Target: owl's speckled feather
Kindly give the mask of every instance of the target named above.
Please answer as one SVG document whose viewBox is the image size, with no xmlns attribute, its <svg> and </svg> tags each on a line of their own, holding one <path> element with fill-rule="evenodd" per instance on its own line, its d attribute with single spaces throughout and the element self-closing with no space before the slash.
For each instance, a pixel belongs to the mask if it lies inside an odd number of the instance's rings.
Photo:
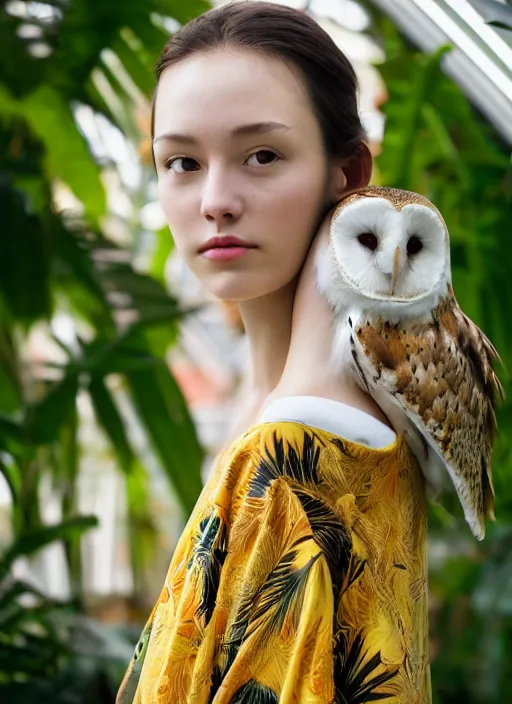
<svg viewBox="0 0 512 704">
<path fill-rule="evenodd" d="M 354 331 L 362 350 L 375 371 L 373 379 L 366 379 L 370 386 L 383 384 L 402 406 L 410 418 L 417 418 L 422 428 L 438 448 L 457 489 L 459 497 L 477 537 L 484 537 L 486 518 L 494 518 L 494 496 L 491 474 L 491 458 L 493 441 L 496 433 L 496 421 L 494 409 L 496 396 L 502 394 L 501 386 L 492 366 L 497 357 L 496 351 L 481 331 L 462 312 L 452 294 L 433 311 L 431 324 L 397 326 L 380 320 L 359 325 Z"/>
<path fill-rule="evenodd" d="M 390 188 L 368 187 L 349 194 L 337 207 L 332 217 L 328 250 L 319 260 L 318 285 L 334 308 L 337 327 L 337 356 L 360 384 L 380 406 L 397 432 L 405 435 L 419 462 L 429 486 L 435 493 L 444 486 L 444 477 L 450 476 L 472 531 L 478 539 L 484 538 L 486 518 L 494 519 L 494 496 L 491 471 L 491 457 L 496 431 L 495 402 L 504 393 L 492 365 L 500 358 L 493 346 L 480 329 L 461 311 L 453 292 L 449 262 L 449 235 L 442 216 L 432 203 L 419 194 Z M 422 244 L 410 253 L 408 244 L 412 236 Z M 394 282 L 401 280 L 401 288 L 397 297 Z"/>
<path fill-rule="evenodd" d="M 383 198 L 389 201 L 393 205 L 396 210 L 400 210 L 407 205 L 416 204 L 424 206 L 434 211 L 444 223 L 444 221 L 441 214 L 437 208 L 425 197 L 417 193 L 388 187 L 374 186 L 353 190 L 349 195 L 346 195 L 333 212 L 333 218 L 335 218 L 338 211 L 345 208 L 352 203 L 362 198 Z"/>
</svg>

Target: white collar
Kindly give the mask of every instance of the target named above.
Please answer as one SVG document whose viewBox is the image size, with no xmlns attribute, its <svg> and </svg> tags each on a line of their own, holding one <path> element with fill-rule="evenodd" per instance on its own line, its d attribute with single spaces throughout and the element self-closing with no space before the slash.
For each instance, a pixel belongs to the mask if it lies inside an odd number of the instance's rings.
<svg viewBox="0 0 512 704">
<path fill-rule="evenodd" d="M 324 430 L 352 442 L 377 449 L 389 446 L 396 440 L 396 435 L 393 430 L 379 420 L 367 413 L 347 404 L 321 397 L 309 396 L 288 396 L 273 400 L 263 411 L 259 418 L 258 423 L 270 423 L 282 421 L 298 422 L 315 428 Z"/>
</svg>

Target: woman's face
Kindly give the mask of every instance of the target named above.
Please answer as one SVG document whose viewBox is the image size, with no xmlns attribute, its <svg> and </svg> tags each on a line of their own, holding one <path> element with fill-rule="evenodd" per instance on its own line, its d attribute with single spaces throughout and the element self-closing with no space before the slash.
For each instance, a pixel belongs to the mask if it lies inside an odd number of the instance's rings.
<svg viewBox="0 0 512 704">
<path fill-rule="evenodd" d="M 189 266 L 211 293 L 222 299 L 243 301 L 273 293 L 291 282 L 300 269 L 325 206 L 333 199 L 329 192 L 330 172 L 320 128 L 301 78 L 281 60 L 245 50 L 223 48 L 193 55 L 165 71 L 160 78 L 155 107 L 154 151 L 158 177 L 159 197 L 178 250 Z M 232 250 L 216 247 L 201 251 L 212 237 L 238 237 L 246 246 Z"/>
</svg>

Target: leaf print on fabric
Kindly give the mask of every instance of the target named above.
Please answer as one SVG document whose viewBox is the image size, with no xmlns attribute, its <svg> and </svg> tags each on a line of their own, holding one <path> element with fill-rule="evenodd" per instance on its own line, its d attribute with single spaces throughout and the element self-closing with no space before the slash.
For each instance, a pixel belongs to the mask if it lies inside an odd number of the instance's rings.
<svg viewBox="0 0 512 704">
<path fill-rule="evenodd" d="M 395 677 L 399 671 L 399 665 L 382 672 L 369 676 L 383 665 L 380 650 L 367 660 L 367 651 L 363 652 L 364 646 L 364 640 L 361 630 L 357 633 L 350 646 L 348 636 L 340 629 L 335 637 L 334 658 L 334 681 L 336 694 L 335 699 L 335 704 L 363 704 L 367 702 L 380 701 L 393 697 L 396 693 L 388 691 L 378 691 L 381 686 L 387 683 Z"/>
<path fill-rule="evenodd" d="M 341 453 L 347 457 L 351 457 L 352 456 L 347 445 L 342 439 L 338 437 L 334 437 L 331 441 L 331 442 Z"/>
<path fill-rule="evenodd" d="M 253 679 L 252 679 L 241 687 L 230 700 L 230 704 L 278 704 L 278 696 L 273 690 L 266 686 L 259 683 Z"/>
<path fill-rule="evenodd" d="M 298 554 L 297 550 L 293 549 L 283 556 L 276 567 L 259 590 L 254 600 L 254 610 L 251 614 L 247 637 L 257 629 L 264 628 L 269 636 L 278 634 L 282 628 L 286 618 L 290 617 L 295 624 L 298 622 L 302 605 L 303 594 L 311 568 L 316 561 L 323 554 L 319 552 L 308 560 L 306 564 L 299 569 L 292 566 Z M 294 547 L 308 539 L 307 537 L 295 543 Z"/>
<path fill-rule="evenodd" d="M 293 487 L 294 494 L 298 497 L 307 516 L 315 540 L 325 555 L 330 570 L 333 583 L 333 588 L 338 589 L 348 569 L 351 557 L 352 547 L 352 539 L 350 533 L 336 513 L 322 500 L 305 490 Z"/>
<path fill-rule="evenodd" d="M 341 588 L 341 594 L 345 593 L 348 589 L 358 581 L 362 575 L 367 564 L 367 560 L 353 554 L 351 558 L 347 572 Z"/>
<path fill-rule="evenodd" d="M 273 480 L 279 477 L 287 477 L 303 485 L 319 484 L 318 467 L 321 450 L 324 444 L 313 432 L 304 432 L 302 448 L 299 452 L 288 442 L 285 447 L 285 440 L 277 438 L 277 434 L 274 431 L 271 442 L 272 450 L 267 447 L 264 455 L 259 462 L 255 474 L 250 483 L 249 497 L 263 497 L 268 487 Z"/>
<path fill-rule="evenodd" d="M 223 678 L 231 667 L 242 644 L 246 635 L 247 630 L 249 623 L 250 612 L 253 605 L 253 599 L 251 597 L 243 600 L 241 605 L 237 613 L 236 618 L 228 632 L 224 641 L 223 648 L 226 654 L 226 661 L 222 673 Z"/>
<path fill-rule="evenodd" d="M 384 450 L 367 448 L 308 425 L 287 421 L 261 424 L 242 436 L 223 454 L 208 490 L 203 493 L 176 547 L 163 587 L 118 696 L 117 704 L 279 704 L 362 704 L 382 701 L 396 704 L 431 703 L 427 641 L 426 503 L 422 475 L 403 438 Z"/>
<path fill-rule="evenodd" d="M 197 618 L 202 620 L 202 626 L 206 627 L 210 620 L 215 607 L 218 588 L 222 569 L 227 553 L 227 527 L 219 515 L 213 513 L 200 521 L 197 541 L 190 558 L 188 569 L 194 569 L 201 582 L 201 597 L 196 612 Z"/>
<path fill-rule="evenodd" d="M 212 704 L 214 698 L 222 682 L 223 676 L 221 669 L 218 665 L 215 665 L 212 673 L 211 680 L 211 684 L 208 701 L 208 704 Z"/>
<path fill-rule="evenodd" d="M 298 553 L 298 549 L 292 549 L 284 555 L 255 594 L 244 599 L 239 608 L 236 618 L 230 627 L 223 645 L 226 655 L 226 662 L 221 674 L 224 678 L 236 659 L 237 654 L 245 640 L 256 631 L 264 631 L 267 639 L 277 635 L 288 617 L 293 624 L 297 622 L 301 612 L 303 591 L 312 566 L 323 553 L 319 552 L 300 568 L 294 568 L 293 563 Z M 307 536 L 294 543 L 293 548 L 297 548 L 301 543 L 311 540 L 311 536 Z"/>
</svg>

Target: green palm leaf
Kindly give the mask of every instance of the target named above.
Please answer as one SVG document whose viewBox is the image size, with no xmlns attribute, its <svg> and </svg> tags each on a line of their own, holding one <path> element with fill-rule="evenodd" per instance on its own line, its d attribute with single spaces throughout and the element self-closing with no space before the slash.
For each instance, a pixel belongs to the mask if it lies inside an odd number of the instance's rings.
<svg viewBox="0 0 512 704">
<path fill-rule="evenodd" d="M 89 529 L 96 526 L 98 522 L 95 516 L 81 516 L 68 519 L 59 524 L 54 525 L 42 526 L 38 528 L 21 534 L 3 555 L 0 560 L 0 579 L 6 575 L 12 564 L 18 557 L 31 555 L 47 545 L 57 540 L 64 540 L 75 537 L 80 536 Z"/>
<path fill-rule="evenodd" d="M 108 388 L 103 379 L 99 376 L 93 376 L 90 381 L 88 389 L 98 421 L 105 431 L 111 442 L 113 448 L 116 453 L 120 466 L 126 474 L 130 473 L 135 458 L 135 454 L 128 439 L 124 424 L 113 398 Z"/>
</svg>

